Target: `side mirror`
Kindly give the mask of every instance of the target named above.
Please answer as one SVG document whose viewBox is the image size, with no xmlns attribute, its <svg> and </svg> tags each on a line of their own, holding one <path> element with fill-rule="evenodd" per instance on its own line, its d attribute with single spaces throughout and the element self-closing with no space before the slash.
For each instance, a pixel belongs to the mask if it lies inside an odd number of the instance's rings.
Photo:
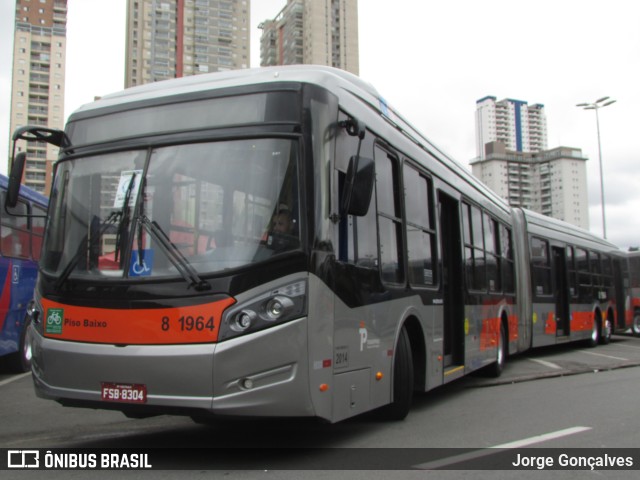
<svg viewBox="0 0 640 480">
<path fill-rule="evenodd" d="M 342 215 L 366 216 L 370 205 L 375 179 L 375 165 L 372 159 L 356 156 L 352 156 L 349 163 L 341 205 L 341 211 Z"/>
<path fill-rule="evenodd" d="M 20 152 L 14 157 L 10 174 L 5 205 L 5 209 L 10 208 L 15 208 L 17 204 L 19 195 L 21 181 L 22 179 L 26 157 L 26 152 Z"/>
</svg>

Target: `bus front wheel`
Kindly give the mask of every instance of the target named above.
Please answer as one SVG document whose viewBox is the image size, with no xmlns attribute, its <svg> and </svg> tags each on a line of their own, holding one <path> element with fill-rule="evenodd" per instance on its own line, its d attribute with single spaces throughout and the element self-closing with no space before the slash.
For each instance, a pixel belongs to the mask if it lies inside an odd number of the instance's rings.
<svg viewBox="0 0 640 480">
<path fill-rule="evenodd" d="M 408 414 L 411 406 L 413 394 L 414 373 L 413 360 L 410 341 L 407 330 L 404 326 L 400 333 L 396 347 L 393 369 L 393 401 L 383 409 L 383 414 L 386 419 L 391 420 L 403 420 Z"/>
<path fill-rule="evenodd" d="M 31 370 L 31 359 L 32 355 L 31 344 L 31 335 L 30 328 L 31 318 L 27 316 L 20 336 L 19 346 L 18 351 L 7 357 L 8 367 L 12 373 L 23 373 Z"/>
</svg>

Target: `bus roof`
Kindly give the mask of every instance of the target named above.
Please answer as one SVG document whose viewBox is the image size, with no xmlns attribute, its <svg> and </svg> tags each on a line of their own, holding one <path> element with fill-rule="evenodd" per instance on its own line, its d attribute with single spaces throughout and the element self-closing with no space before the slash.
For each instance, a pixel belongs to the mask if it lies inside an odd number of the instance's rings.
<svg viewBox="0 0 640 480">
<path fill-rule="evenodd" d="M 607 247 L 613 250 L 623 252 L 618 246 L 584 229 L 564 221 L 522 208 L 518 208 L 523 212 L 528 225 L 532 225 L 540 227 L 546 230 L 550 237 L 559 236 L 568 234 L 577 239 L 590 242 L 596 243 L 603 247 Z"/>
<path fill-rule="evenodd" d="M 169 97 L 234 87 L 277 82 L 295 82 L 317 84 L 332 90 L 339 88 L 351 89 L 364 93 L 373 100 L 380 97 L 373 85 L 346 71 L 330 67 L 311 65 L 295 65 L 290 66 L 265 67 L 250 69 L 244 69 L 189 76 L 155 82 L 133 87 L 101 97 L 94 102 L 86 104 L 77 109 L 73 114 L 88 112 L 95 109 L 155 99 L 161 97 Z"/>
</svg>

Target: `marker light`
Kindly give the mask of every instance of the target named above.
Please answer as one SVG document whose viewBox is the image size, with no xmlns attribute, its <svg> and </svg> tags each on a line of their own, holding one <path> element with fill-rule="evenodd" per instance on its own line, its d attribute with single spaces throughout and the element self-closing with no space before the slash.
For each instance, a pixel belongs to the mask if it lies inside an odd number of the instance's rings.
<svg viewBox="0 0 640 480">
<path fill-rule="evenodd" d="M 244 390 L 248 390 L 252 389 L 254 385 L 252 380 L 248 378 L 246 378 L 241 381 L 242 388 L 246 389 Z"/>
<path fill-rule="evenodd" d="M 39 324 L 40 310 L 38 309 L 38 305 L 35 300 L 31 299 L 28 303 L 26 308 L 26 312 L 27 314 L 31 319 L 34 324 Z"/>
<path fill-rule="evenodd" d="M 253 321 L 257 316 L 257 314 L 250 310 L 242 310 L 234 319 L 230 326 L 231 329 L 237 332 L 242 332 L 248 329 L 251 325 Z"/>
</svg>

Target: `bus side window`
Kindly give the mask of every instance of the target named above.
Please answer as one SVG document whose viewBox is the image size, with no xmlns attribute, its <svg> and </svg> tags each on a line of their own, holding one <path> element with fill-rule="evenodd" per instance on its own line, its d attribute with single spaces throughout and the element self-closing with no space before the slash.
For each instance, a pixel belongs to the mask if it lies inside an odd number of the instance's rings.
<svg viewBox="0 0 640 480">
<path fill-rule="evenodd" d="M 514 261 L 512 245 L 512 236 L 511 229 L 503 225 L 500 225 L 500 254 L 502 277 L 503 287 L 504 293 L 515 293 L 515 284 Z"/>
<path fill-rule="evenodd" d="M 577 277 L 578 273 L 576 269 L 575 261 L 574 248 L 570 246 L 566 246 L 566 262 L 568 274 L 567 275 L 569 287 L 570 295 L 573 297 L 577 296 L 578 292 L 577 287 Z"/>
<path fill-rule="evenodd" d="M 552 293 L 551 286 L 551 269 L 549 245 L 548 241 L 533 237 L 531 239 L 531 252 L 533 283 L 534 293 L 537 295 L 548 295 Z"/>
<path fill-rule="evenodd" d="M 488 288 L 490 292 L 498 292 L 502 289 L 500 272 L 499 243 L 499 235 L 498 222 L 485 213 L 483 214 L 485 245 L 486 271 Z"/>
<path fill-rule="evenodd" d="M 402 225 L 398 185 L 398 164 L 397 159 L 382 149 L 376 146 L 374 155 L 376 172 L 376 199 L 378 214 L 378 222 L 380 249 L 379 253 L 381 274 L 383 281 L 398 284 L 404 281 L 401 250 L 402 246 Z"/>
<path fill-rule="evenodd" d="M 589 270 L 589 255 L 587 251 L 580 248 L 576 248 L 575 253 L 576 266 L 578 273 L 579 286 L 584 287 L 591 287 L 591 278 Z"/>
<path fill-rule="evenodd" d="M 407 252 L 409 269 L 407 273 L 411 284 L 421 286 L 431 286 L 437 284 L 436 265 L 436 240 L 433 201 L 433 189 L 431 179 L 422 175 L 414 168 L 405 163 L 403 175 L 405 195 L 404 194 L 407 221 L 406 230 L 408 251 Z"/>
<path fill-rule="evenodd" d="M 1 213 L 0 232 L 1 239 L 0 246 L 0 250 L 3 256 L 19 258 L 29 258 L 30 254 L 30 236 L 28 228 L 28 218 L 25 216 L 13 216 L 6 213 L 4 209 L 5 193 L 3 192 L 0 204 Z M 12 211 L 17 215 L 27 215 L 29 210 L 26 203 L 19 201 L 16 207 Z"/>
<path fill-rule="evenodd" d="M 482 222 L 482 213 L 480 209 L 476 207 L 463 202 L 463 213 L 462 213 L 464 229 L 465 257 L 467 284 L 467 288 L 471 290 L 486 290 L 486 266 L 484 246 L 484 236 Z"/>
<path fill-rule="evenodd" d="M 606 287 L 610 287 L 614 284 L 612 278 L 613 274 L 612 259 L 607 255 L 602 255 L 602 263 L 603 285 Z"/>
<path fill-rule="evenodd" d="M 592 276 L 592 285 L 597 286 L 602 286 L 601 265 L 600 254 L 596 252 L 590 252 L 589 256 L 590 260 L 590 269 Z"/>
</svg>

